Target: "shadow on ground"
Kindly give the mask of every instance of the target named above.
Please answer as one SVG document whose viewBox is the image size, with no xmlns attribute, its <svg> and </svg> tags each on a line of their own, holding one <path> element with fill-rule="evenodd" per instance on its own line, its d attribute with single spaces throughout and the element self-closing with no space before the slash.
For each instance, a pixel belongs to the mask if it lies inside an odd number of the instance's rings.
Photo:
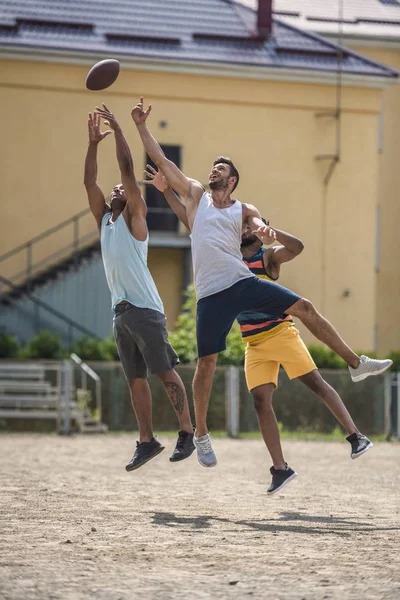
<svg viewBox="0 0 400 600">
<path fill-rule="evenodd" d="M 183 530 L 193 529 L 198 530 L 211 528 L 214 523 L 224 523 L 230 525 L 246 527 L 260 532 L 285 533 L 301 533 L 309 535 L 336 535 L 340 537 L 346 537 L 357 532 L 395 531 L 396 527 L 376 527 L 373 523 L 363 522 L 331 515 L 313 515 L 297 512 L 282 512 L 278 518 L 274 519 L 250 520 L 238 520 L 209 515 L 201 515 L 193 517 L 178 516 L 173 513 L 163 512 L 154 512 L 152 516 L 152 523 L 167 527 L 177 527 L 182 526 Z M 308 524 L 296 524 L 301 521 Z"/>
</svg>

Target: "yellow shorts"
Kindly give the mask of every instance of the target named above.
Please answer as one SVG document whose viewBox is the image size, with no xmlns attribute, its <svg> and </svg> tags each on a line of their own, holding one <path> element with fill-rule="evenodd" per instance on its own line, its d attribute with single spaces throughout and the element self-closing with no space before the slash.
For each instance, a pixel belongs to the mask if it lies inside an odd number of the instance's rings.
<svg viewBox="0 0 400 600">
<path fill-rule="evenodd" d="M 279 368 L 282 365 L 290 379 L 296 378 L 306 374 L 317 368 L 307 348 L 301 338 L 299 332 L 294 326 L 289 326 L 281 329 L 262 338 L 248 343 L 245 352 L 245 373 L 248 389 L 251 390 L 263 384 L 272 383 L 277 387 L 278 383 Z"/>
</svg>

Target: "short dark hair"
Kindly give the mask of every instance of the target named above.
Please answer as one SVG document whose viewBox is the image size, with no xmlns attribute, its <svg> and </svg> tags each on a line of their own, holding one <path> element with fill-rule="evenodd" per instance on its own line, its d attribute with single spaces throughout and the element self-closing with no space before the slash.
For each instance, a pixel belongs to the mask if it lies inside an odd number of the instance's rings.
<svg viewBox="0 0 400 600">
<path fill-rule="evenodd" d="M 235 190 L 239 182 L 239 172 L 230 158 L 222 156 L 220 156 L 214 161 L 213 166 L 217 165 L 218 164 L 227 164 L 230 168 L 230 175 L 236 177 L 236 181 L 232 190 L 233 191 Z"/>
</svg>

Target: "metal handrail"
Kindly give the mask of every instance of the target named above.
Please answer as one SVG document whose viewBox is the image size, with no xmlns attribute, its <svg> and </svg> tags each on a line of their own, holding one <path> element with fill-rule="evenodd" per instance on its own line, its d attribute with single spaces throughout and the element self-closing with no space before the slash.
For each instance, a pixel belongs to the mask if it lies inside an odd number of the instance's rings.
<svg viewBox="0 0 400 600">
<path fill-rule="evenodd" d="M 60 258 L 64 255 L 67 260 L 67 251 L 71 249 L 71 245 L 66 245 L 68 246 L 64 246 L 56 252 L 39 261 L 31 266 L 32 270 L 34 270 L 34 277 L 38 276 L 41 271 L 38 269 L 44 267 L 47 265 L 51 265 L 55 263 L 55 259 Z M 85 242 L 94 242 L 97 237 L 99 242 L 98 232 L 97 230 L 83 236 L 79 240 L 79 246 L 82 250 L 85 246 Z M 26 269 L 25 269 L 12 276 L 10 280 L 15 283 L 14 284 L 18 285 L 17 283 L 21 277 L 23 282 L 23 278 L 26 274 Z"/>
<path fill-rule="evenodd" d="M 10 251 L 0 256 L 0 262 L 2 262 L 6 259 L 19 252 L 30 247 L 34 244 L 61 229 L 74 222 L 78 220 L 89 213 L 90 213 L 90 208 L 85 209 L 85 210 L 78 213 L 72 217 L 66 220 L 38 235 L 24 243 L 16 247 Z"/>
<path fill-rule="evenodd" d="M 25 292 L 26 296 L 34 303 L 61 320 L 69 326 L 73 328 L 90 337 L 94 338 L 99 339 L 99 336 L 78 323 L 72 319 L 41 300 L 28 291 Z M 0 282 L 4 283 L 13 289 L 17 289 L 18 286 L 15 286 L 11 281 L 4 277 L 0 275 Z M 0 300 L 6 298 L 12 301 L 10 297 L 9 293 L 0 294 Z"/>
<path fill-rule="evenodd" d="M 71 353 L 70 356 L 73 362 L 79 366 L 81 370 L 81 389 L 87 390 L 87 380 L 86 375 L 88 375 L 95 381 L 96 395 L 96 408 L 98 416 L 98 420 L 101 424 L 102 416 L 101 389 L 101 379 L 98 374 L 93 371 L 76 353 Z"/>
<path fill-rule="evenodd" d="M 52 227 L 24 243 L 1 255 L 0 256 L 0 263 L 1 263 L 21 252 L 26 252 L 26 267 L 21 271 L 9 277 L 11 282 L 15 284 L 19 281 L 26 281 L 31 284 L 33 278 L 41 272 L 40 269 L 47 265 L 56 264 L 56 259 L 61 255 L 76 257 L 78 252 L 88 240 L 92 241 L 98 236 L 98 232 L 97 228 L 83 236 L 79 236 L 79 223 L 82 218 L 90 214 L 90 208 L 86 208 L 75 215 L 53 227 Z M 35 263 L 33 261 L 33 247 L 39 242 L 53 234 L 70 225 L 73 225 L 72 238 L 72 243 L 50 254 L 43 259 Z M 148 207 L 147 211 L 149 215 L 154 214 L 174 214 L 170 208 L 166 207 Z M 71 249 L 70 255 L 66 250 Z"/>
</svg>

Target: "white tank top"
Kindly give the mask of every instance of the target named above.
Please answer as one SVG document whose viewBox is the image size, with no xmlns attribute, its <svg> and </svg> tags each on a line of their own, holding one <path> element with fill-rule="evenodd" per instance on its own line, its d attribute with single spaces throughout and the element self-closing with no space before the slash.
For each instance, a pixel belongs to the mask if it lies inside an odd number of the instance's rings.
<svg viewBox="0 0 400 600">
<path fill-rule="evenodd" d="M 129 231 L 123 214 L 119 215 L 115 222 L 108 223 L 112 213 L 108 213 L 102 218 L 101 229 L 101 245 L 103 262 L 107 280 L 111 293 L 113 311 L 120 301 L 127 301 L 136 307 L 152 309 L 164 313 L 163 305 L 154 282 L 147 265 L 148 243 L 148 238 L 144 241 L 136 240 Z"/>
<path fill-rule="evenodd" d="M 243 261 L 240 249 L 243 219 L 242 214 L 242 204 L 237 200 L 229 207 L 221 209 L 214 206 L 210 194 L 205 192 L 201 197 L 191 233 L 194 274 L 194 282 L 197 300 L 221 291 L 230 287 L 242 279 L 254 277 Z"/>
</svg>

